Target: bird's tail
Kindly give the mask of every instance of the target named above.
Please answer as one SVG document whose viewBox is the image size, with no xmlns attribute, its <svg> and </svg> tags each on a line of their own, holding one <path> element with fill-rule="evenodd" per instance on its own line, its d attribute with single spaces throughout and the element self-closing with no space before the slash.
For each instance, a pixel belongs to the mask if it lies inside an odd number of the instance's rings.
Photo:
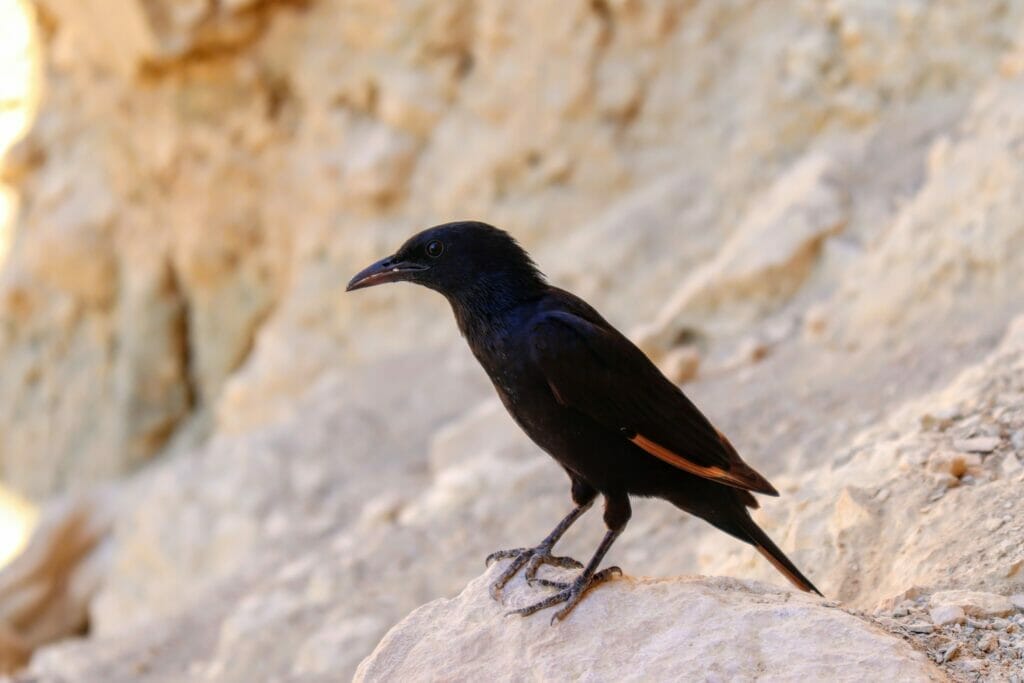
<svg viewBox="0 0 1024 683">
<path fill-rule="evenodd" d="M 746 507 L 756 507 L 756 502 L 749 492 L 707 482 L 706 486 L 715 488 L 713 492 L 705 491 L 699 496 L 695 490 L 677 491 L 665 497 L 681 509 L 703 519 L 724 532 L 755 547 L 770 563 L 794 585 L 801 590 L 823 595 L 814 585 L 792 562 L 756 523 L 751 517 Z"/>
<path fill-rule="evenodd" d="M 821 593 L 813 584 L 793 563 L 744 510 L 736 521 L 737 533 L 731 531 L 729 532 L 754 546 L 766 559 L 796 587 L 804 591 L 816 593 L 821 597 Z"/>
<path fill-rule="evenodd" d="M 801 590 L 823 595 L 814 585 L 792 562 L 756 523 L 750 516 L 746 508 L 744 498 L 736 495 L 731 504 L 722 505 L 721 499 L 718 505 L 694 508 L 692 498 L 673 501 L 677 506 L 701 517 L 721 530 L 744 542 L 749 543 L 795 586 Z"/>
</svg>

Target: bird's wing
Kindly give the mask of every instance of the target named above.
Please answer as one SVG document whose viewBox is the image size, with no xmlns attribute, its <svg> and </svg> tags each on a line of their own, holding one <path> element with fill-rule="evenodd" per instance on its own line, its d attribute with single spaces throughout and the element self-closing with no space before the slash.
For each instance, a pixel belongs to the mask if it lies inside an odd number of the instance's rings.
<svg viewBox="0 0 1024 683">
<path fill-rule="evenodd" d="M 530 348 L 533 361 L 543 374 L 556 399 L 562 404 L 582 412 L 601 424 L 617 430 L 647 453 L 689 473 L 740 489 L 778 495 L 770 483 L 744 463 L 730 443 L 679 389 L 663 375 L 643 353 L 617 331 L 563 310 L 545 312 L 531 323 Z"/>
</svg>

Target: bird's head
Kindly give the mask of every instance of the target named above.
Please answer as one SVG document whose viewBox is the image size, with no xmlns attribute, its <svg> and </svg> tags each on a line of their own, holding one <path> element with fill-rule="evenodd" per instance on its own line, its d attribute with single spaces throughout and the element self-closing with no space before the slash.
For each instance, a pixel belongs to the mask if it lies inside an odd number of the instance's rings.
<svg viewBox="0 0 1024 683">
<path fill-rule="evenodd" d="M 346 292 L 391 282 L 407 281 L 433 289 L 454 300 L 478 292 L 503 290 L 528 292 L 544 284 L 543 276 L 528 255 L 508 233 L 481 222 L 455 222 L 432 227 L 411 237 L 392 255 L 380 260 L 356 274 L 349 283 Z"/>
</svg>

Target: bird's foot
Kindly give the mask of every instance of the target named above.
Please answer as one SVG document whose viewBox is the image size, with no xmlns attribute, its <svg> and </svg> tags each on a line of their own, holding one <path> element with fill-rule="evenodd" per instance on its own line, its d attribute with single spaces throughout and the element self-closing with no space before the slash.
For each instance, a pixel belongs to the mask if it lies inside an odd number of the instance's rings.
<svg viewBox="0 0 1024 683">
<path fill-rule="evenodd" d="M 500 602 L 500 596 L 502 588 L 525 566 L 525 577 L 529 583 L 542 582 L 546 580 L 536 578 L 536 574 L 540 567 L 546 564 L 564 568 L 582 568 L 582 563 L 570 557 L 555 556 L 551 554 L 551 545 L 542 545 L 536 547 L 497 551 L 489 555 L 484 562 L 488 565 L 493 561 L 512 558 L 512 561 L 490 586 L 488 591 L 493 599 Z"/>
<path fill-rule="evenodd" d="M 621 568 L 613 566 L 589 576 L 585 572 L 572 582 L 560 582 L 538 579 L 535 583 L 545 586 L 560 588 L 558 592 L 541 601 L 517 610 L 510 611 L 506 616 L 517 615 L 525 617 L 557 604 L 565 603 L 565 606 L 554 614 L 551 620 L 552 625 L 566 617 L 582 599 L 585 593 L 596 586 L 622 574 Z"/>
</svg>

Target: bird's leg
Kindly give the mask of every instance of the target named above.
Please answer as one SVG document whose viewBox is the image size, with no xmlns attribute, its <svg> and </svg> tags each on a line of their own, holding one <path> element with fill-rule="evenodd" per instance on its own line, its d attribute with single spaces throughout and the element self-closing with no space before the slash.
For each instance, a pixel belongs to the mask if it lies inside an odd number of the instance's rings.
<svg viewBox="0 0 1024 683">
<path fill-rule="evenodd" d="M 576 507 L 564 518 L 558 524 L 544 540 L 534 548 L 520 548 L 494 552 L 486 558 L 486 564 L 503 559 L 512 558 L 512 562 L 490 586 L 489 591 L 492 598 L 499 601 L 502 588 L 525 566 L 525 574 L 528 582 L 532 583 L 537 581 L 536 574 L 540 567 L 545 564 L 567 568 L 580 568 L 583 564 L 572 558 L 552 556 L 551 552 L 555 544 L 574 523 L 581 516 L 590 508 L 597 494 L 596 490 L 570 473 L 572 483 L 571 494 Z"/>
<path fill-rule="evenodd" d="M 489 589 L 491 597 L 496 600 L 500 600 L 500 591 L 525 565 L 527 581 L 533 582 L 537 571 L 541 565 L 546 564 L 567 568 L 579 568 L 583 565 L 573 558 L 555 556 L 551 554 L 554 545 L 575 521 L 592 506 L 592 499 L 586 503 L 577 506 L 564 518 L 540 544 L 532 548 L 521 548 L 497 551 L 489 555 L 485 561 L 488 565 L 493 561 L 512 558 L 512 561 L 492 584 Z"/>
<path fill-rule="evenodd" d="M 628 496 L 624 494 L 611 497 L 606 495 L 606 506 L 604 518 L 608 529 L 600 545 L 587 565 L 573 582 L 557 582 L 538 579 L 538 584 L 560 588 L 558 592 L 541 601 L 523 608 L 510 612 L 524 617 L 557 604 L 566 603 L 564 607 L 554 614 L 551 623 L 564 619 L 577 605 L 588 590 L 616 576 L 621 576 L 622 572 L 618 566 L 609 567 L 597 572 L 598 567 L 615 540 L 624 529 L 631 515 L 631 509 Z"/>
</svg>

